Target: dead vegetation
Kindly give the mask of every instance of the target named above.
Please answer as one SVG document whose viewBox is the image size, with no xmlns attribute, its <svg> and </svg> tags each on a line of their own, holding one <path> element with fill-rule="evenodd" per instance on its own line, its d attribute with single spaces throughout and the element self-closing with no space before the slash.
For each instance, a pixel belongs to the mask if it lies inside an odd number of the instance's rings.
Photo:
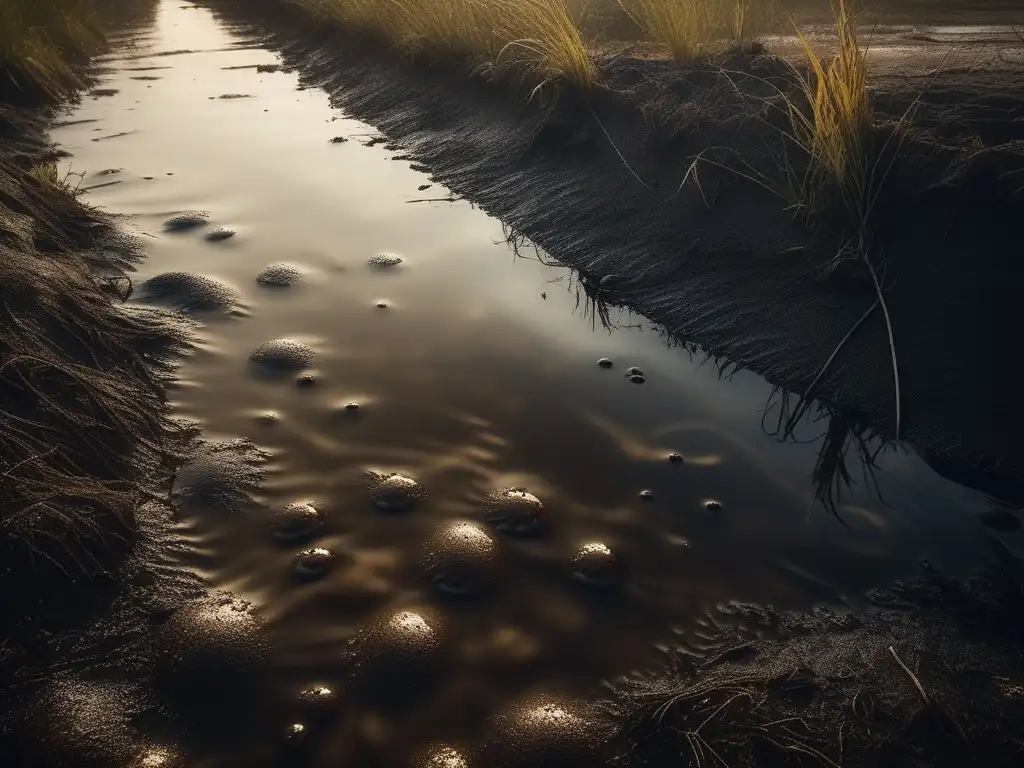
<svg viewBox="0 0 1024 768">
<path fill-rule="evenodd" d="M 186 342 L 182 325 L 164 315 L 119 306 L 130 282 L 123 272 L 133 251 L 130 243 L 118 239 L 116 229 L 75 200 L 69 182 L 46 161 L 29 168 L 24 160 L 33 154 L 45 158 L 45 147 L 37 144 L 18 153 L 0 152 L 0 281 L 4 285 L 0 311 L 0 591 L 8 608 L 4 624 L 17 619 L 43 596 L 58 597 L 72 585 L 112 572 L 133 541 L 136 509 L 146 496 L 145 488 L 171 458 L 162 383 L 171 370 L 170 355 Z"/>
</svg>

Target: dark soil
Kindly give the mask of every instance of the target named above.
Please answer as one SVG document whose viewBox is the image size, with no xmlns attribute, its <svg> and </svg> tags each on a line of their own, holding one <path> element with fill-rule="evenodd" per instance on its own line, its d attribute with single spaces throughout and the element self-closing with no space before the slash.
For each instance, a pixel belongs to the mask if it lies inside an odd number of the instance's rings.
<svg viewBox="0 0 1024 768">
<path fill-rule="evenodd" d="M 778 181 L 784 161 L 799 169 L 806 160 L 779 132 L 786 124 L 777 91 L 794 92 L 794 75 L 786 62 L 768 55 L 731 55 L 687 71 L 610 45 L 598 61 L 604 86 L 587 95 L 547 86 L 533 95 L 508 72 L 469 73 L 462 65 L 406 61 L 371 43 L 308 24 L 299 12 L 274 2 L 241 5 L 219 1 L 208 4 L 260 35 L 304 81 L 327 90 L 340 108 L 373 125 L 460 196 L 472 200 L 507 223 L 512 237 L 527 237 L 581 272 L 605 301 L 628 304 L 685 342 L 695 342 L 724 362 L 751 369 L 785 389 L 804 394 L 834 349 L 875 300 L 870 274 L 848 250 L 842 220 L 809 222 L 791 213 L 782 199 L 735 173 L 752 171 Z M 974 67 L 925 78 L 887 76 L 876 85 L 875 102 L 880 115 L 877 144 L 889 170 L 876 204 L 870 254 L 884 287 L 893 326 L 901 387 L 902 422 L 897 435 L 893 367 L 883 316 L 877 310 L 857 329 L 813 393 L 889 438 L 904 438 L 937 467 L 949 467 L 957 478 L 1000 496 L 1024 500 L 1024 451 L 1020 440 L 1024 419 L 1013 373 L 1017 349 L 1011 323 L 1024 274 L 1017 265 L 1018 221 L 1024 201 L 1024 74 Z M 892 126 L 924 89 L 909 136 L 895 140 Z M 703 152 L 732 170 L 704 163 L 687 177 L 692 161 Z M 622 275 L 610 291 L 599 287 L 602 276 Z"/>
</svg>

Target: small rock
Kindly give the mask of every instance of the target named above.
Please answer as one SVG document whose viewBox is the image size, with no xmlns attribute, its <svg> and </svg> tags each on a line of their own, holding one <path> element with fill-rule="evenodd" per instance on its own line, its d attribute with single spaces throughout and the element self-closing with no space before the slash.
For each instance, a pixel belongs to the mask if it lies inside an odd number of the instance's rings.
<svg viewBox="0 0 1024 768">
<path fill-rule="evenodd" d="M 715 500 L 707 500 L 704 505 L 706 510 L 710 512 L 720 512 L 723 508 L 722 502 Z"/>
<path fill-rule="evenodd" d="M 354 402 L 349 402 L 345 404 L 345 409 L 349 411 L 356 411 L 360 409 L 360 403 L 352 401 Z"/>
<path fill-rule="evenodd" d="M 639 494 L 639 498 L 644 501 L 654 501 L 654 493 L 650 490 L 642 490 Z"/>
<path fill-rule="evenodd" d="M 330 139 L 330 143 L 335 144 L 346 143 L 348 140 L 348 138 L 343 136 L 337 136 Z"/>
<path fill-rule="evenodd" d="M 204 225 L 208 222 L 209 216 L 208 212 L 192 211 L 178 214 L 166 220 L 164 224 L 166 231 L 181 232 L 197 228 Z"/>
<path fill-rule="evenodd" d="M 606 588 L 611 586 L 619 580 L 619 562 L 617 557 L 608 546 L 600 542 L 590 542 L 580 547 L 573 555 L 571 565 L 574 578 L 582 583 L 592 587 Z"/>
<path fill-rule="evenodd" d="M 402 263 L 403 259 L 397 255 L 389 253 L 379 253 L 368 259 L 368 264 L 372 267 L 379 269 L 388 269 L 396 267 Z"/>
<path fill-rule="evenodd" d="M 627 377 L 636 376 L 643 376 L 644 372 L 640 368 L 636 367 L 631 367 L 627 369 L 624 375 Z"/>
<path fill-rule="evenodd" d="M 638 374 L 633 375 L 629 376 L 629 382 L 636 384 L 642 384 L 646 382 L 645 376 Z"/>
<path fill-rule="evenodd" d="M 673 464 L 681 464 L 685 462 L 683 456 L 678 453 L 671 453 L 668 457 L 669 462 Z"/>
<path fill-rule="evenodd" d="M 311 387 L 316 383 L 316 379 L 314 375 L 310 373 L 304 373 L 297 377 L 296 382 L 297 386 L 305 388 Z"/>
<path fill-rule="evenodd" d="M 301 723 L 292 723 L 286 728 L 284 738 L 286 744 L 290 747 L 300 747 L 304 745 L 307 740 L 309 735 L 307 726 Z"/>
<path fill-rule="evenodd" d="M 317 579 L 325 575 L 335 563 L 336 555 L 331 550 L 324 548 L 313 548 L 299 553 L 296 557 L 294 567 L 295 573 L 300 579 L 307 580 Z"/>
<path fill-rule="evenodd" d="M 612 368 L 614 364 L 612 360 L 608 358 L 602 358 L 597 361 L 599 367 L 607 369 Z"/>
<path fill-rule="evenodd" d="M 236 232 L 230 229 L 222 227 L 218 227 L 210 232 L 205 236 L 205 240 L 212 242 L 220 242 L 231 238 L 235 236 Z"/>
</svg>

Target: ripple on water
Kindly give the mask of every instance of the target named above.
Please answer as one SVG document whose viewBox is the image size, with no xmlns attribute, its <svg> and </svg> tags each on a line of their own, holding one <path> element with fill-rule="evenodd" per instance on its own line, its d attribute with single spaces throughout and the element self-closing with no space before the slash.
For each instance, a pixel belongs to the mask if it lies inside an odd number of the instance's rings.
<svg viewBox="0 0 1024 768">
<path fill-rule="evenodd" d="M 497 542 L 480 526 L 471 522 L 453 522 L 445 525 L 427 542 L 423 565 L 426 575 L 440 592 L 452 595 L 478 595 L 495 586 L 501 575 L 503 558 Z"/>
<path fill-rule="evenodd" d="M 265 342 L 255 349 L 250 356 L 250 361 L 264 371 L 283 373 L 297 371 L 312 365 L 315 354 L 309 346 L 296 340 L 285 338 L 279 338 Z"/>
<path fill-rule="evenodd" d="M 406 511 L 426 497 L 426 492 L 421 483 L 410 476 L 399 473 L 383 474 L 373 473 L 374 478 L 370 490 L 370 496 L 372 503 L 375 507 L 384 511 L 393 512 Z"/>
<path fill-rule="evenodd" d="M 195 312 L 230 311 L 238 304 L 239 294 L 232 288 L 214 279 L 187 272 L 168 272 L 153 277 L 143 282 L 140 287 L 140 299 L 162 303 L 184 312 Z"/>
<path fill-rule="evenodd" d="M 521 487 L 497 490 L 489 495 L 483 510 L 483 518 L 498 530 L 509 534 L 528 535 L 538 532 L 545 523 L 546 513 L 544 505 L 538 497 Z"/>
<path fill-rule="evenodd" d="M 361 629 L 351 642 L 348 654 L 350 680 L 365 698 L 379 705 L 401 708 L 417 700 L 428 690 L 439 671 L 442 654 L 442 639 L 437 620 L 431 613 L 408 610 L 400 610 L 384 614 Z"/>
</svg>

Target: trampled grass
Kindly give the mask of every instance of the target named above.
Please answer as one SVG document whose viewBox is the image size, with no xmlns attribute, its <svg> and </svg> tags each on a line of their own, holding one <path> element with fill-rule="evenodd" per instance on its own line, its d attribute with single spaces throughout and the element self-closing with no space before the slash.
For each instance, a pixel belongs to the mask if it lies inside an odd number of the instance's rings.
<svg viewBox="0 0 1024 768">
<path fill-rule="evenodd" d="M 0 5 L 0 91 L 27 98 L 41 97 L 55 99 L 80 84 L 69 62 L 98 49 L 103 42 L 87 0 L 3 0 Z"/>
</svg>

